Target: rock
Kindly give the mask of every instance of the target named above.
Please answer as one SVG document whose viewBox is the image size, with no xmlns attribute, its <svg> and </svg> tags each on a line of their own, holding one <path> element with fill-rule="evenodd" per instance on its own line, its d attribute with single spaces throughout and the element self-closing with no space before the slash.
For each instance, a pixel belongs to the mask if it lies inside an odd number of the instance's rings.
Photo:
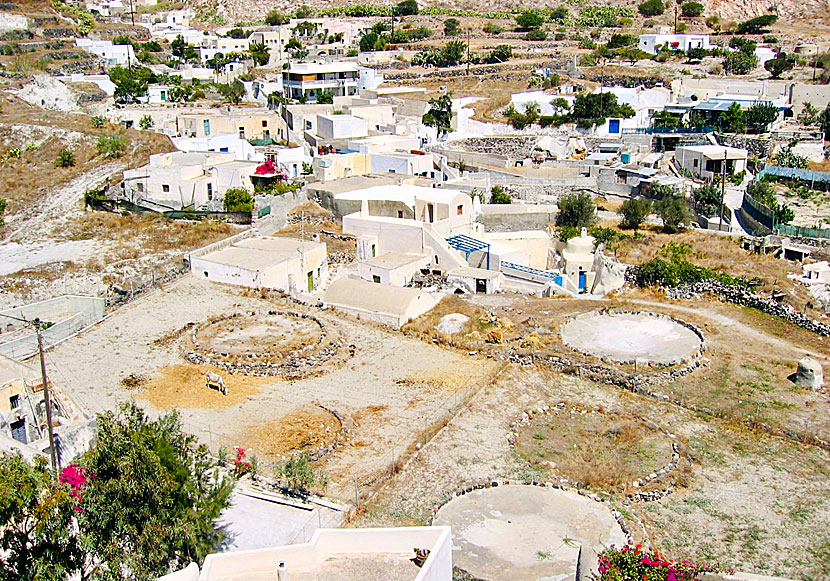
<svg viewBox="0 0 830 581">
<path fill-rule="evenodd" d="M 798 368 L 793 380 L 796 385 L 814 390 L 816 390 L 823 386 L 823 370 L 819 362 L 811 358 L 803 358 L 798 363 Z"/>
</svg>

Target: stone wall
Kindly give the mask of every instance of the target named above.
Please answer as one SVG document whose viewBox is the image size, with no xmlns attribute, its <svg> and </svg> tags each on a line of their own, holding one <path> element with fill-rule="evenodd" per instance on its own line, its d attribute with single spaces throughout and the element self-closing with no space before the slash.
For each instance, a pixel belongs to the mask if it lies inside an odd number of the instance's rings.
<svg viewBox="0 0 830 581">
<path fill-rule="evenodd" d="M 718 143 L 732 147 L 748 149 L 750 157 L 767 158 L 771 153 L 773 142 L 770 138 L 754 137 L 750 137 L 746 135 L 738 135 L 714 133 Z"/>
</svg>

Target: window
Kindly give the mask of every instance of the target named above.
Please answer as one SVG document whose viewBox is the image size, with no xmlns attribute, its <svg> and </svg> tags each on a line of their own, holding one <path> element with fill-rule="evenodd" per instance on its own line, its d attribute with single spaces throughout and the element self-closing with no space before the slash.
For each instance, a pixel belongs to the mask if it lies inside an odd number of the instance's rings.
<svg viewBox="0 0 830 581">
<path fill-rule="evenodd" d="M 310 120 L 306 120 L 305 122 L 305 126 L 306 130 L 311 130 L 312 128 L 312 123 Z"/>
<path fill-rule="evenodd" d="M 14 396 L 10 396 L 9 400 L 10 404 L 10 408 L 13 410 L 18 408 L 19 406 L 20 408 L 20 396 L 18 395 L 12 395 Z"/>
<path fill-rule="evenodd" d="M 696 168 L 698 167 L 698 159 L 694 159 L 693 162 L 693 167 Z"/>
<path fill-rule="evenodd" d="M 398 209 L 397 214 L 398 219 L 403 219 L 403 211 Z"/>
<path fill-rule="evenodd" d="M 210 135 L 210 121 L 206 119 L 203 121 L 204 131 L 205 135 Z"/>
<path fill-rule="evenodd" d="M 244 127 L 240 127 L 238 128 L 239 138 L 241 139 L 245 139 L 245 129 Z"/>
<path fill-rule="evenodd" d="M 457 208 L 457 215 L 461 216 L 462 214 L 463 216 L 463 205 L 458 205 Z"/>
<path fill-rule="evenodd" d="M 168 193 L 170 190 L 170 186 L 166 184 L 163 184 L 162 186 L 162 190 L 164 193 Z"/>
<path fill-rule="evenodd" d="M 136 187 L 139 192 L 143 192 L 144 190 L 144 184 L 140 182 L 139 181 L 136 185 Z"/>
<path fill-rule="evenodd" d="M 373 275 L 373 282 L 376 283 L 380 283 L 381 281 L 381 280 L 380 276 L 376 275 Z"/>
<path fill-rule="evenodd" d="M 262 123 L 262 127 L 265 128 L 268 126 L 268 122 L 267 120 L 263 120 Z"/>
<path fill-rule="evenodd" d="M 213 198 L 213 190 L 212 185 L 213 184 L 209 183 L 207 185 L 207 196 L 208 200 L 212 200 Z"/>
</svg>

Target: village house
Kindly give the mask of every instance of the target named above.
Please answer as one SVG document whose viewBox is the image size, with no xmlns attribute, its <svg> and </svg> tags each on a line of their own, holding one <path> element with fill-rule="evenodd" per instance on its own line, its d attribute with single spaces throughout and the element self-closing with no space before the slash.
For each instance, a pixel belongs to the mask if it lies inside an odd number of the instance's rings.
<svg viewBox="0 0 830 581">
<path fill-rule="evenodd" d="M 651 124 L 651 119 L 654 114 L 663 110 L 671 100 L 671 93 L 668 89 L 661 87 L 649 88 L 630 88 L 614 86 L 597 88 L 594 93 L 605 93 L 615 95 L 619 105 L 627 104 L 631 106 L 635 112 L 635 116 L 628 118 L 622 118 L 608 117 L 605 122 L 594 129 L 594 135 L 603 136 L 618 136 L 628 131 L 648 128 Z"/>
<path fill-rule="evenodd" d="M 310 102 L 316 102 L 318 95 L 322 92 L 328 92 L 335 96 L 349 96 L 358 94 L 358 76 L 359 66 L 353 62 L 336 62 L 323 64 L 313 63 L 292 63 L 289 68 L 283 71 L 283 94 L 288 98 L 300 100 L 304 99 Z"/>
<path fill-rule="evenodd" d="M 692 176 L 706 180 L 716 180 L 721 178 L 724 172 L 724 163 L 727 177 L 746 170 L 746 165 L 748 154 L 747 150 L 738 148 L 716 145 L 686 145 L 675 148 L 674 160 L 681 169 L 689 172 Z"/>
<path fill-rule="evenodd" d="M 371 282 L 402 287 L 410 283 L 414 275 L 423 269 L 427 269 L 432 260 L 429 255 L 394 252 L 388 252 L 377 256 L 369 257 L 358 262 L 358 273 L 361 279 Z"/>
<path fill-rule="evenodd" d="M 190 267 L 195 276 L 214 282 L 254 288 L 277 289 L 293 294 L 314 292 L 326 275 L 328 266 L 326 244 L 321 242 L 279 237 L 259 237 L 241 240 L 227 247 L 203 254 L 194 253 L 189 256 Z"/>
<path fill-rule="evenodd" d="M 650 54 L 657 54 L 661 49 L 676 50 L 687 52 L 689 49 L 696 48 L 711 49 L 709 34 L 644 34 L 639 36 L 639 49 Z"/>
<path fill-rule="evenodd" d="M 105 67 L 118 66 L 128 66 L 132 63 L 137 63 L 136 56 L 134 51 L 132 45 L 114 45 L 110 40 L 94 40 L 87 38 L 77 38 L 75 41 L 76 46 L 103 59 Z"/>
<path fill-rule="evenodd" d="M 364 319 L 378 322 L 398 329 L 408 322 L 432 309 L 441 300 L 441 295 L 426 292 L 414 289 L 381 284 L 358 279 L 340 278 L 332 283 L 323 296 L 323 303 L 335 309 Z"/>
<path fill-rule="evenodd" d="M 237 161 L 234 152 L 189 152 L 177 151 L 151 155 L 146 166 L 124 171 L 122 185 L 124 198 L 132 202 L 161 210 L 175 210 L 185 208 L 199 208 L 212 201 L 221 199 L 229 188 L 243 188 L 253 191 L 252 177 L 259 163 L 252 161 Z"/>
<path fill-rule="evenodd" d="M 284 124 L 281 118 L 273 111 L 263 108 L 234 108 L 229 111 L 225 110 L 209 109 L 184 113 L 177 118 L 177 124 L 180 134 L 185 137 L 205 137 L 222 134 L 231 134 L 245 140 L 268 139 L 284 139 Z"/>
<path fill-rule="evenodd" d="M 172 138 L 173 142 L 180 151 L 189 152 L 210 152 L 233 153 L 236 161 L 255 161 L 260 162 L 265 161 L 266 157 L 264 153 L 258 152 L 256 148 L 246 140 L 240 138 L 233 134 L 221 134 L 212 136 L 185 138 L 187 137 Z"/>
</svg>

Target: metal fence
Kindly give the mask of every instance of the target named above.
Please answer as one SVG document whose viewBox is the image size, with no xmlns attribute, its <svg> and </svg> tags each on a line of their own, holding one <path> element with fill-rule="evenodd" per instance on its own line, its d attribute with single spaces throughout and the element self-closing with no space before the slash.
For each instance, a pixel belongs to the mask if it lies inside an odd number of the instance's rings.
<svg viewBox="0 0 830 581">
<path fill-rule="evenodd" d="M 807 182 L 817 182 L 830 183 L 830 172 L 823 172 L 805 169 L 801 169 L 778 166 L 765 166 L 758 175 L 756 179 L 761 179 L 766 175 L 772 175 L 778 177 L 782 177 L 801 180 Z"/>
</svg>

